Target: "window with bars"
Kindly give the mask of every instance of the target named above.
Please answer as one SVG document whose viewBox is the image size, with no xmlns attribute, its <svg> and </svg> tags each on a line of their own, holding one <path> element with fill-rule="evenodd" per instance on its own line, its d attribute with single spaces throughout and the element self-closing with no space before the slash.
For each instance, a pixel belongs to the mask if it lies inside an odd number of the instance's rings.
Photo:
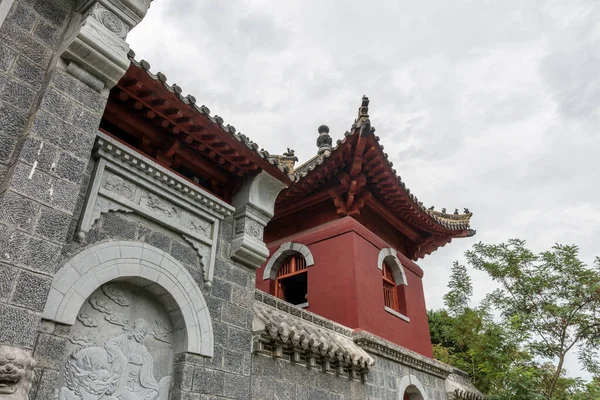
<svg viewBox="0 0 600 400">
<path fill-rule="evenodd" d="M 308 286 L 306 261 L 302 255 L 298 254 L 294 254 L 283 261 L 280 266 L 277 272 L 277 276 L 275 284 L 275 296 L 292 304 L 302 306 L 307 306 L 308 301 L 307 294 L 307 288 Z"/>
<path fill-rule="evenodd" d="M 383 284 L 384 302 L 385 306 L 395 311 L 400 312 L 398 301 L 398 292 L 396 287 L 396 283 L 390 266 L 385 262 L 382 269 L 383 279 Z"/>
</svg>

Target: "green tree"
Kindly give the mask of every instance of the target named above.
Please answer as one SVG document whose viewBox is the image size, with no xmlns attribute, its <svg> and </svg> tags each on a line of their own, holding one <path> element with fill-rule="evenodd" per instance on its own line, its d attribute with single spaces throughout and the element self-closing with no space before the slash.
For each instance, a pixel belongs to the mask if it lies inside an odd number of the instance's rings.
<svg viewBox="0 0 600 400">
<path fill-rule="evenodd" d="M 548 360 L 557 360 L 557 365 L 553 367 L 550 378 L 544 388 L 544 395 L 548 398 L 554 398 L 563 374 L 565 357 L 572 350 L 579 349 L 580 360 L 585 368 L 593 373 L 600 371 L 598 352 L 600 345 L 600 259 L 597 258 L 593 266 L 589 267 L 578 258 L 579 250 L 577 246 L 555 245 L 551 250 L 536 254 L 527 249 L 523 240 L 514 239 L 498 245 L 487 245 L 479 243 L 466 253 L 467 263 L 475 269 L 487 272 L 501 287 L 488 295 L 486 301 L 500 311 L 504 321 L 510 321 L 514 328 L 525 335 L 526 342 L 533 355 Z"/>
</svg>

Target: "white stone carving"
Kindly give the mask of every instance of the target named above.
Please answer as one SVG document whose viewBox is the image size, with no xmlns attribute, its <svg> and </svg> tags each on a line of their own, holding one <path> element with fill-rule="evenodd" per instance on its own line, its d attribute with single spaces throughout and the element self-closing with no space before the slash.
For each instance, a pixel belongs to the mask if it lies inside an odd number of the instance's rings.
<svg viewBox="0 0 600 400">
<path fill-rule="evenodd" d="M 203 189 L 183 179 L 149 159 L 100 132 L 95 152 L 98 160 L 80 222 L 77 237 L 81 241 L 85 240 L 85 236 L 102 214 L 112 211 L 134 212 L 182 234 L 194 246 L 203 265 L 205 284 L 210 285 L 212 281 L 216 251 L 216 244 L 220 220 L 232 215 L 234 208 Z"/>
<path fill-rule="evenodd" d="M 47 320 L 69 325 L 83 326 L 84 332 L 74 332 L 80 337 L 90 333 L 98 334 L 120 330 L 122 326 L 106 321 L 106 316 L 112 316 L 119 312 L 126 313 L 125 318 L 132 319 L 137 316 L 138 306 L 122 307 L 105 297 L 106 290 L 98 289 L 103 285 L 107 286 L 126 283 L 140 287 L 154 296 L 162 305 L 172 323 L 172 351 L 177 353 L 186 352 L 212 357 L 214 340 L 209 309 L 197 284 L 189 272 L 169 254 L 148 244 L 126 241 L 111 241 L 89 247 L 77 254 L 62 267 L 54 276 L 42 317 Z M 88 328 L 78 322 L 77 317 L 80 312 L 86 310 L 98 320 L 100 328 Z M 108 314 L 95 308 L 101 303 L 87 300 L 100 296 L 109 305 L 114 313 Z M 156 317 L 147 318 L 153 322 Z"/>
<path fill-rule="evenodd" d="M 144 319 L 139 318 L 134 321 L 131 330 L 106 341 L 103 347 L 85 347 L 75 350 L 69 357 L 65 365 L 65 385 L 59 390 L 59 400 L 73 400 L 77 399 L 94 400 L 167 400 L 170 380 L 170 376 L 165 376 L 158 382 L 154 377 L 154 360 L 144 343 L 148 333 L 148 324 Z"/>
<path fill-rule="evenodd" d="M 109 314 L 105 318 L 105 320 L 112 324 L 124 327 L 126 327 L 129 322 L 129 320 L 125 317 L 123 313 L 117 312 Z"/>
<path fill-rule="evenodd" d="M 74 335 L 73 337 L 69 338 L 70 342 L 76 345 L 83 346 L 88 346 L 92 344 L 92 343 L 91 339 L 87 336 L 78 336 Z"/>
<path fill-rule="evenodd" d="M 169 344 L 171 343 L 170 336 L 173 332 L 173 331 L 170 327 L 166 326 L 162 323 L 160 321 L 156 320 L 155 322 L 155 326 L 153 330 L 153 335 L 155 339 Z"/>
<path fill-rule="evenodd" d="M 28 394 L 30 390 L 34 376 L 34 368 L 36 363 L 28 352 L 21 348 L 2 345 L 0 345 L 0 398 L 4 400 L 28 400 Z"/>
<path fill-rule="evenodd" d="M 110 315 L 113 313 L 112 307 L 109 305 L 107 301 L 98 296 L 94 296 L 89 299 L 89 303 L 91 304 L 94 309 L 102 313 Z"/>
<path fill-rule="evenodd" d="M 77 317 L 77 318 L 84 326 L 91 327 L 97 327 L 98 325 L 97 321 L 86 313 L 84 312 L 80 312 Z"/>
<path fill-rule="evenodd" d="M 103 286 L 102 285 L 102 290 L 106 296 L 118 305 L 123 307 L 127 307 L 130 305 L 130 301 L 117 286 L 117 284 L 108 284 Z"/>
</svg>

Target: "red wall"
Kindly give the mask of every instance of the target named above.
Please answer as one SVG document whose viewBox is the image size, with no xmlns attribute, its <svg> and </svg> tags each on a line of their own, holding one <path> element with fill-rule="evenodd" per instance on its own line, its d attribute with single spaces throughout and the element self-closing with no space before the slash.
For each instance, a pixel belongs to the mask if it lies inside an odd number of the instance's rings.
<svg viewBox="0 0 600 400">
<path fill-rule="evenodd" d="M 282 244 L 289 241 L 305 244 L 313 255 L 315 264 L 308 268 L 308 310 L 351 328 L 362 329 L 431 358 L 432 350 L 421 278 L 423 274 L 421 268 L 401 254 L 397 254 L 403 264 L 408 283 L 406 290 L 407 311 L 410 322 L 405 321 L 385 311 L 382 288 L 382 276 L 377 264 L 379 250 L 391 246 L 351 217 L 346 217 L 267 243 L 272 255 Z M 257 288 L 272 293 L 269 280 L 263 281 L 264 264 L 257 272 Z"/>
</svg>

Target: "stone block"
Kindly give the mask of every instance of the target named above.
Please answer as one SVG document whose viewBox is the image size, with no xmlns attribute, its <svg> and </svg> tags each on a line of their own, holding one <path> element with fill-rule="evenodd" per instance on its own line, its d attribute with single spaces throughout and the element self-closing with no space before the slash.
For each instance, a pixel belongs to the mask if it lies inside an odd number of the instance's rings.
<svg viewBox="0 0 600 400">
<path fill-rule="evenodd" d="M 184 264 L 193 265 L 198 265 L 199 259 L 196 251 L 186 242 L 179 240 L 173 240 L 170 254 L 178 260 Z"/>
<path fill-rule="evenodd" d="M 44 240 L 31 237 L 25 243 L 18 251 L 21 252 L 20 263 L 27 266 L 32 269 L 45 273 L 53 275 L 59 268 L 58 260 L 60 257 L 60 246 Z"/>
<path fill-rule="evenodd" d="M 253 375 L 251 378 L 251 382 L 250 395 L 252 399 L 274 399 L 274 393 L 275 381 L 273 377 L 264 376 L 260 376 Z"/>
<path fill-rule="evenodd" d="M 36 165 L 36 170 L 47 172 L 54 172 L 56 164 L 56 159 L 58 155 L 58 151 L 56 147 L 35 138 L 28 136 L 19 154 L 19 159 L 31 165 Z"/>
<path fill-rule="evenodd" d="M 60 337 L 44 333 L 40 333 L 38 337 L 33 355 L 38 364 L 38 366 L 47 368 L 58 369 L 62 367 L 63 360 L 66 350 L 68 339 L 63 337 Z"/>
<path fill-rule="evenodd" d="M 255 270 L 240 266 L 237 264 L 231 264 L 229 271 L 229 276 L 228 280 L 233 283 L 237 284 L 241 286 L 252 290 L 255 286 L 256 274 Z"/>
<path fill-rule="evenodd" d="M 87 159 L 91 153 L 95 136 L 95 132 L 85 132 L 78 129 L 66 122 L 57 118 L 46 111 L 41 110 L 36 114 L 33 126 L 33 134 L 56 146 L 79 156 Z"/>
<path fill-rule="evenodd" d="M 47 90 L 44 94 L 41 105 L 41 108 L 58 117 L 63 119 L 67 119 L 70 115 L 75 103 L 69 98 L 61 94 L 55 89 L 52 88 Z"/>
<path fill-rule="evenodd" d="M 60 211 L 45 207 L 42 207 L 41 213 L 37 223 L 35 230 L 36 233 L 48 239 L 56 241 L 63 241 L 65 238 L 70 224 L 72 220 L 70 215 Z"/>
<path fill-rule="evenodd" d="M 70 12 L 66 9 L 58 6 L 57 2 L 50 0 L 36 0 L 34 7 L 36 12 L 50 23 L 58 27 L 63 26 L 67 21 Z"/>
<path fill-rule="evenodd" d="M 102 230 L 114 239 L 121 239 L 134 240 L 136 236 L 138 225 L 137 223 L 130 220 L 123 215 L 117 212 L 108 212 L 101 217 Z"/>
<path fill-rule="evenodd" d="M 0 88 L 1 100 L 9 103 L 15 107 L 22 110 L 28 110 L 32 105 L 37 93 L 24 84 L 16 80 L 5 77 L 0 75 Z"/>
<path fill-rule="evenodd" d="M 23 57 L 18 57 L 14 64 L 12 68 L 11 75 L 16 78 L 23 83 L 28 85 L 38 90 L 41 86 L 45 77 L 45 69 L 39 66 L 34 64 Z M 28 104 L 29 106 L 32 104 Z"/>
<path fill-rule="evenodd" d="M 171 237 L 164 233 L 150 227 L 144 225 L 140 225 L 138 233 L 138 240 L 147 243 L 164 251 L 168 253 L 171 249 Z"/>
<path fill-rule="evenodd" d="M 227 344 L 228 336 L 228 327 L 226 324 L 219 322 L 211 315 L 213 322 L 213 331 L 214 341 L 215 346 L 223 346 Z"/>
<path fill-rule="evenodd" d="M 236 399 L 248 399 L 250 396 L 250 378 L 245 376 L 230 374 L 225 374 L 223 395 L 229 398 Z"/>
<path fill-rule="evenodd" d="M 97 92 L 79 80 L 75 78 L 66 72 L 57 70 L 52 76 L 51 83 L 57 90 L 70 97 L 71 97 L 93 112 L 101 114 L 105 107 L 107 98 L 107 94 L 102 94 Z"/>
<path fill-rule="evenodd" d="M 296 384 L 286 381 L 276 380 L 274 383 L 274 391 L 275 395 L 278 400 L 294 400 L 296 397 Z"/>
<path fill-rule="evenodd" d="M 247 326 L 248 316 L 252 313 L 249 309 L 236 306 L 229 303 L 223 303 L 222 307 L 221 316 L 222 321 L 241 328 L 250 328 Z"/>
<path fill-rule="evenodd" d="M 201 367 L 195 367 L 194 371 L 193 386 L 192 391 L 198 393 L 222 396 L 224 387 L 224 372 L 212 370 Z"/>
<path fill-rule="evenodd" d="M 11 10 L 5 21 L 13 23 L 30 32 L 34 27 L 37 20 L 36 14 L 30 9 L 26 7 L 19 3 L 15 3 L 11 9 Z"/>
<path fill-rule="evenodd" d="M 215 345 L 213 353 L 213 357 L 209 358 L 205 358 L 203 361 L 203 366 L 209 368 L 218 370 L 222 370 L 223 366 L 223 348 L 220 347 Z"/>
<path fill-rule="evenodd" d="M 252 335 L 250 331 L 229 327 L 229 332 L 227 344 L 226 348 L 227 348 L 233 351 L 237 351 L 242 353 L 251 351 L 251 347 Z"/>
<path fill-rule="evenodd" d="M 54 370 L 49 370 L 47 369 L 42 372 L 36 393 L 36 397 L 31 400 L 48 400 L 55 399 L 57 394 L 56 384 L 57 384 L 59 377 L 58 371 Z"/>
<path fill-rule="evenodd" d="M 0 329 L 0 343 L 10 344 L 11 345 L 20 346 L 31 349 L 35 341 L 37 328 L 40 318 L 39 314 L 9 305 L 4 304 L 0 304 L 0 325 L 3 329 Z"/>
<path fill-rule="evenodd" d="M 177 364 L 174 366 L 172 380 L 172 386 L 185 391 L 190 391 L 192 388 L 194 368 L 194 365 L 184 363 L 180 364 Z"/>
<path fill-rule="evenodd" d="M 6 302 L 10 295 L 15 281 L 18 274 L 17 269 L 8 265 L 0 264 L 0 302 Z"/>
<path fill-rule="evenodd" d="M 4 134 L 10 136 L 16 137 L 20 135 L 27 122 L 27 111 L 19 110 L 5 103 L 2 102 L 3 98 L 2 94 L 0 92 L 0 115 L 2 115 L 2 118 L 0 118 L 0 134 Z"/>
<path fill-rule="evenodd" d="M 253 300 L 254 292 L 253 290 L 249 290 L 244 287 L 240 287 L 233 284 L 231 294 L 231 303 L 235 305 L 243 306 L 247 307 L 252 304 Z"/>
<path fill-rule="evenodd" d="M 34 33 L 33 31 L 35 37 L 43 42 L 50 47 L 53 48 L 57 45 L 57 42 L 60 36 L 61 30 L 57 29 L 56 27 L 49 24 L 44 21 L 40 21 L 35 28 Z"/>
<path fill-rule="evenodd" d="M 29 199 L 11 191 L 6 191 L 0 198 L 0 220 L 13 226 L 20 229 L 29 230 L 32 226 L 34 219 L 39 209 L 39 205 Z"/>
<path fill-rule="evenodd" d="M 60 177 L 74 183 L 80 183 L 82 178 L 82 173 L 85 169 L 86 163 L 84 160 L 74 157 L 67 153 L 64 152 L 60 154 L 58 162 L 56 168 L 56 174 Z"/>
<path fill-rule="evenodd" d="M 99 126 L 101 114 L 97 112 L 93 113 L 89 111 L 85 108 L 79 105 L 74 105 L 70 121 L 74 126 L 80 129 L 87 131 L 96 131 Z"/>
<path fill-rule="evenodd" d="M 243 373 L 243 364 L 242 362 L 244 354 L 236 352 L 231 351 L 227 349 L 224 349 L 223 354 L 223 369 L 224 371 L 240 375 Z"/>
<path fill-rule="evenodd" d="M 16 53 L 7 48 L 6 46 L 0 45 L 0 71 L 4 72 L 8 71 L 9 68 L 12 64 L 16 58 Z"/>
<path fill-rule="evenodd" d="M 43 67 L 47 66 L 50 60 L 52 53 L 49 47 L 34 39 L 27 31 L 16 25 L 5 20 L 0 30 L 0 43 L 4 44 L 21 55 L 26 57 L 31 61 Z"/>
<path fill-rule="evenodd" d="M 219 279 L 214 279 L 213 284 L 211 290 L 211 295 L 221 300 L 230 301 L 231 297 L 231 284 L 228 283 Z"/>
<path fill-rule="evenodd" d="M 31 273 L 27 271 L 21 271 L 18 278 L 15 290 L 12 297 L 12 304 L 18 305 L 27 308 L 31 310 L 40 312 L 43 311 L 47 296 L 51 283 L 51 278 Z"/>
<path fill-rule="evenodd" d="M 29 238 L 25 233 L 15 230 L 3 225 L 0 225 L 0 260 L 12 264 L 21 264 L 23 259 L 22 249 L 27 245 Z"/>
<path fill-rule="evenodd" d="M 213 321 L 217 321 L 221 320 L 222 301 L 213 297 L 206 296 L 205 300 L 209 309 L 210 316 Z"/>
</svg>

